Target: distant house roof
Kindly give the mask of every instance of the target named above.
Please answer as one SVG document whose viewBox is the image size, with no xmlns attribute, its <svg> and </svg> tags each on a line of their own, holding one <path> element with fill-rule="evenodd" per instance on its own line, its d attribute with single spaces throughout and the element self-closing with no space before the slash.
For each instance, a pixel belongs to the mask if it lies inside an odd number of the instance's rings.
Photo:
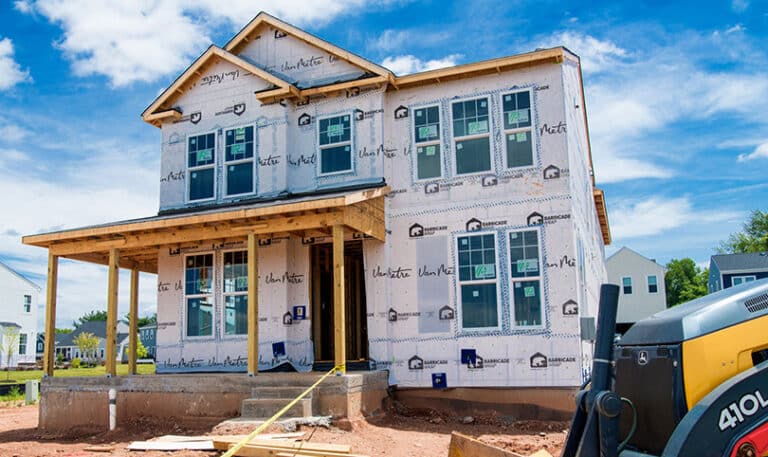
<svg viewBox="0 0 768 457">
<path fill-rule="evenodd" d="M 653 259 L 648 258 L 625 246 L 624 246 L 607 258 L 606 261 L 610 260 L 623 251 L 628 252 L 642 258 L 643 259 L 653 263 L 657 265 L 662 268 L 666 268 L 664 266 L 659 264 Z"/>
<path fill-rule="evenodd" d="M 77 346 L 74 342 L 75 338 L 82 333 L 88 332 L 101 339 L 106 339 L 106 321 L 89 321 L 82 324 L 72 332 L 67 334 L 56 334 L 56 344 L 60 346 Z M 119 321 L 118 324 L 118 332 L 116 337 L 118 344 L 128 336 L 128 333 L 119 331 L 122 323 L 125 327 L 125 322 Z"/>
<path fill-rule="evenodd" d="M 12 327 L 21 328 L 21 326 L 14 322 L 0 322 L 0 327 Z"/>
<path fill-rule="evenodd" d="M 712 255 L 711 262 L 717 265 L 721 273 L 729 271 L 754 270 L 768 270 L 768 252 L 757 252 L 759 253 L 737 254 L 730 254 Z"/>
<path fill-rule="evenodd" d="M 20 273 L 16 271 L 6 264 L 1 261 L 0 262 L 0 267 L 1 267 L 7 270 L 14 275 L 26 282 L 33 287 L 39 291 L 42 290 L 41 287 L 30 280 Z"/>
</svg>

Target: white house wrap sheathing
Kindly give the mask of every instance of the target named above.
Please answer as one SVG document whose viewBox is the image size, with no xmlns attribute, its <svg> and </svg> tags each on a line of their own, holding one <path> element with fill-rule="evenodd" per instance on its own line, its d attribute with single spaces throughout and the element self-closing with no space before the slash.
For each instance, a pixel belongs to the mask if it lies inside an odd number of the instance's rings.
<svg viewBox="0 0 768 457">
<path fill-rule="evenodd" d="M 300 106 L 290 103 L 260 106 L 252 94 L 269 84 L 223 61 L 214 65 L 175 103 L 185 115 L 180 121 L 162 125 L 161 211 L 193 207 L 186 199 L 188 173 L 185 162 L 188 136 L 216 132 L 216 203 L 224 203 L 224 175 L 222 132 L 230 128 L 254 126 L 256 192 L 245 197 L 275 196 L 384 179 L 392 189 L 386 200 L 387 241 L 363 240 L 369 347 L 372 368 L 390 369 L 390 383 L 406 386 L 574 386 L 581 383 L 589 362 L 590 344 L 582 341 L 581 318 L 595 316 L 599 285 L 605 278 L 600 230 L 593 201 L 578 68 L 567 60 L 561 64 L 551 64 L 397 91 L 371 90 L 318 100 Z M 158 372 L 191 371 L 246 371 L 246 335 L 224 336 L 221 273 L 224 251 L 245 249 L 244 242 L 221 245 L 202 243 L 196 247 L 160 252 L 158 303 Z M 287 361 L 300 371 L 311 369 L 313 361 L 309 291 L 309 240 L 286 238 L 262 241 L 259 251 L 259 370 L 269 369 Z M 243 58 L 302 86 L 360 77 L 362 71 L 300 41 L 268 29 L 240 52 Z M 491 330 L 462 330 L 457 275 L 458 236 L 485 232 L 495 236 L 495 263 L 483 266 L 483 274 L 496 275 L 499 327 Z M 456 175 L 451 121 L 452 101 L 485 97 L 489 110 L 492 171 L 474 175 Z M 543 323 L 537 326 L 515 326 L 511 268 L 508 243 L 520 229 L 536 230 L 540 241 Z M 209 337 L 185 336 L 184 258 L 191 253 L 214 253 L 213 334 Z M 534 166 L 506 169 L 501 97 L 522 90 L 530 93 Z M 335 115 L 350 115 L 352 132 L 353 172 L 318 178 L 318 119 Z M 416 180 L 414 150 L 414 107 L 438 105 L 443 179 Z M 306 319 L 283 319 L 297 307 L 305 307 Z"/>
</svg>

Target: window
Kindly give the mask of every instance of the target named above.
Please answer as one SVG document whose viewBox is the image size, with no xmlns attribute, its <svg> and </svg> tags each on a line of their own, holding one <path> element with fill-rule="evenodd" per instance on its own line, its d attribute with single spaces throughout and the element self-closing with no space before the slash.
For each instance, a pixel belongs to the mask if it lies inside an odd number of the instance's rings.
<svg viewBox="0 0 768 457">
<path fill-rule="evenodd" d="M 653 294 L 658 293 L 658 287 L 657 276 L 653 275 L 649 275 L 647 278 L 648 284 L 648 292 Z"/>
<path fill-rule="evenodd" d="M 319 124 L 320 168 L 320 174 L 331 174 L 352 171 L 351 115 L 344 115 L 335 117 L 320 119 Z"/>
<path fill-rule="evenodd" d="M 26 354 L 27 346 L 27 334 L 25 334 L 21 333 L 20 335 L 19 333 L 19 345 L 18 354 L 20 355 L 24 355 Z"/>
<path fill-rule="evenodd" d="M 452 103 L 454 145 L 456 154 L 456 174 L 464 174 L 491 171 L 490 124 L 488 102 L 488 98 L 469 100 Z"/>
<path fill-rule="evenodd" d="M 732 285 L 734 286 L 749 282 L 755 281 L 757 276 L 753 275 L 748 275 L 746 276 L 736 276 L 732 277 Z"/>
<path fill-rule="evenodd" d="M 223 284 L 225 321 L 225 335 L 238 335 L 247 334 L 247 321 L 248 299 L 247 294 L 248 288 L 247 265 L 247 251 L 224 252 Z"/>
<path fill-rule="evenodd" d="M 225 161 L 224 165 L 226 172 L 226 188 L 225 192 L 227 196 L 251 193 L 254 193 L 254 128 L 251 126 L 226 130 L 225 135 Z"/>
<path fill-rule="evenodd" d="M 632 294 L 632 281 L 631 277 L 623 277 L 622 279 L 623 293 L 626 294 Z"/>
<path fill-rule="evenodd" d="M 189 184 L 188 193 L 188 201 L 203 200 L 214 198 L 215 178 L 215 132 L 201 135 L 188 137 L 188 180 Z"/>
<path fill-rule="evenodd" d="M 539 246 L 539 230 L 526 230 L 509 233 L 511 272 L 511 283 L 514 306 L 514 320 L 516 326 L 542 326 L 541 273 L 541 262 Z"/>
<path fill-rule="evenodd" d="M 440 114 L 438 105 L 429 107 L 419 108 L 414 110 L 414 139 L 416 146 L 416 159 L 417 179 L 422 179 L 439 178 L 442 174 L 442 166 L 440 146 Z"/>
<path fill-rule="evenodd" d="M 533 146 L 531 110 L 531 98 L 529 90 L 503 95 L 502 99 L 504 128 L 506 149 L 506 160 L 507 168 L 523 167 L 533 165 Z"/>
<path fill-rule="evenodd" d="M 31 311 L 31 305 L 32 299 L 31 295 L 24 295 L 23 298 L 23 308 L 25 313 L 30 313 Z"/>
<path fill-rule="evenodd" d="M 186 311 L 187 319 L 186 332 L 187 336 L 212 336 L 213 310 L 213 291 L 212 287 L 213 269 L 213 254 L 204 254 L 202 255 L 191 255 L 186 258 L 185 279 Z"/>
<path fill-rule="evenodd" d="M 461 325 L 463 329 L 499 328 L 499 315 L 497 291 L 496 245 L 494 234 L 478 234 L 458 237 L 459 292 L 461 307 Z"/>
</svg>

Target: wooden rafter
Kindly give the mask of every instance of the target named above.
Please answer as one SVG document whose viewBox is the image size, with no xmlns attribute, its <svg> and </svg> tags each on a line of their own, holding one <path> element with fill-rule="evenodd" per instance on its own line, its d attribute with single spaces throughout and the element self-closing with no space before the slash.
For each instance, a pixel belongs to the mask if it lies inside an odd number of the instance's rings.
<svg viewBox="0 0 768 457">
<path fill-rule="evenodd" d="M 158 255 L 161 249 L 177 247 L 186 244 L 232 240 L 245 240 L 249 234 L 274 237 L 289 234 L 306 237 L 306 233 L 319 234 L 329 234 L 333 226 L 343 225 L 349 229 L 383 241 L 386 235 L 384 224 L 384 197 L 390 190 L 386 187 L 354 192 L 340 196 L 260 207 L 163 218 L 159 218 L 44 234 L 23 237 L 23 243 L 48 248 L 50 255 L 106 265 L 110 265 L 110 252 L 119 252 L 118 267 L 156 273 Z"/>
<path fill-rule="evenodd" d="M 594 188 L 593 190 L 593 194 L 595 205 L 603 239 L 605 245 L 609 245 L 612 241 L 606 206 L 604 193 L 602 189 Z"/>
</svg>

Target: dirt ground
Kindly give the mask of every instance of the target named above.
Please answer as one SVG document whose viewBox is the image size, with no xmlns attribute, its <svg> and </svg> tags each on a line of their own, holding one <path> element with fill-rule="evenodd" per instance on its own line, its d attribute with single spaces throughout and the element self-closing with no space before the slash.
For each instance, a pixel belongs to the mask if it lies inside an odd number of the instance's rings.
<svg viewBox="0 0 768 457">
<path fill-rule="evenodd" d="M 474 417 L 471 424 L 462 423 L 462 418 L 437 413 L 433 411 L 409 411 L 402 408 L 381 416 L 336 427 L 327 428 L 301 427 L 300 431 L 308 432 L 303 438 L 308 441 L 351 445 L 352 452 L 376 457 L 383 456 L 446 457 L 451 431 L 456 431 L 523 455 L 528 455 L 543 448 L 557 457 L 565 439 L 568 422 L 515 421 L 502 417 Z M 125 448 L 133 440 L 143 440 L 165 434 L 190 435 L 219 434 L 245 434 L 252 430 L 242 426 L 211 426 L 181 427 L 170 421 L 158 422 L 147 420 L 139 420 L 129 424 L 119 425 L 116 431 L 97 433 L 75 432 L 66 436 L 45 435 L 37 430 L 38 406 L 11 406 L 0 408 L 0 457 L 42 456 L 71 457 L 97 457 L 101 455 L 144 457 L 171 456 L 175 457 L 218 456 L 218 452 L 185 451 L 167 452 L 143 452 L 129 451 Z M 107 446 L 113 449 L 109 454 L 87 451 L 92 446 Z M 281 432 L 280 428 L 272 428 L 271 432 Z"/>
</svg>

